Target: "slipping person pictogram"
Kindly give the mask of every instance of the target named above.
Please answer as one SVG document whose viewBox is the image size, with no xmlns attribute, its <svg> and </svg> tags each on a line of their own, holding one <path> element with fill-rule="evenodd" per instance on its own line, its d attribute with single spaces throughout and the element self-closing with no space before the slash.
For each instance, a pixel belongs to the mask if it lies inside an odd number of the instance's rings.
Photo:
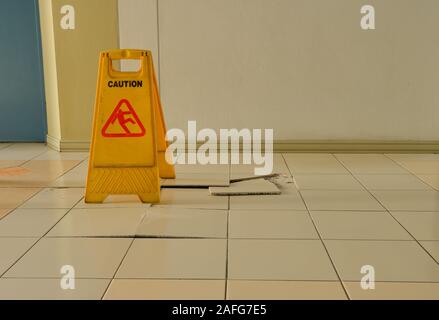
<svg viewBox="0 0 439 320">
<path fill-rule="evenodd" d="M 102 135 L 109 138 L 126 137 L 141 137 L 145 135 L 145 129 L 129 101 L 123 98 L 118 104 L 109 118 L 102 129 Z M 114 126 L 118 125 L 124 132 L 114 132 Z M 127 124 L 131 124 L 137 130 L 133 132 L 128 128 Z M 128 111 L 125 111 L 121 108 L 124 106 L 128 107 Z M 109 129 L 111 125 L 113 127 L 110 133 Z"/>
</svg>

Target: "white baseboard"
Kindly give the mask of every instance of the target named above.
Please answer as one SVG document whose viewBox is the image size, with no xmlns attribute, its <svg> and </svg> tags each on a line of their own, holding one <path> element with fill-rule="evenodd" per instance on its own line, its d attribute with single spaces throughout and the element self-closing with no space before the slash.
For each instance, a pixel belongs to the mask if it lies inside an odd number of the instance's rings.
<svg viewBox="0 0 439 320">
<path fill-rule="evenodd" d="M 60 139 L 53 137 L 49 135 L 46 136 L 47 146 L 50 148 L 56 151 L 61 151 L 60 146 Z"/>
<path fill-rule="evenodd" d="M 279 140 L 274 142 L 273 149 L 276 152 L 305 152 L 310 153 L 315 152 L 338 153 L 374 153 L 439 153 L 439 141 L 334 141 L 315 141 Z M 47 135 L 47 143 L 50 148 L 59 151 L 89 151 L 90 141 L 82 140 L 62 140 Z M 202 146 L 202 143 L 197 144 Z"/>
<path fill-rule="evenodd" d="M 47 136 L 47 145 L 51 148 L 57 151 L 65 152 L 70 151 L 88 151 L 90 146 L 90 141 L 82 140 L 64 140 L 52 137 L 48 135 Z"/>
</svg>

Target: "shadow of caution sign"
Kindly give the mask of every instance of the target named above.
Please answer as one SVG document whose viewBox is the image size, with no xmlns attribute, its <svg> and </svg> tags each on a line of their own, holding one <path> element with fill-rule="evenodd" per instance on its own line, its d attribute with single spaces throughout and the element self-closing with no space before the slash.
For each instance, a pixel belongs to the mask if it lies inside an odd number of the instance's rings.
<svg viewBox="0 0 439 320">
<path fill-rule="evenodd" d="M 117 50 L 101 53 L 96 98 L 85 201 L 89 203 L 102 203 L 109 194 L 137 194 L 142 202 L 155 203 L 160 202 L 160 178 L 175 178 L 174 167 L 167 162 L 166 155 L 167 143 L 165 139 L 166 129 L 153 64 L 151 52 L 140 50 Z M 122 72 L 114 69 L 115 61 L 124 59 L 140 60 L 140 69 L 136 72 Z"/>
</svg>

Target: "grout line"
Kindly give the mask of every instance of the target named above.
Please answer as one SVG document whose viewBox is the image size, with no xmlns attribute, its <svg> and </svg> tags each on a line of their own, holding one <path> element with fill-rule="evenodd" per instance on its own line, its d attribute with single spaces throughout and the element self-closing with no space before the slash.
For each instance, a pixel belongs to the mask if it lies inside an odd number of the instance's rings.
<svg viewBox="0 0 439 320">
<path fill-rule="evenodd" d="M 127 255 L 133 244 L 135 240 L 135 238 L 132 238 L 132 240 L 120 262 L 113 275 L 112 279 L 110 280 L 108 285 L 104 291 L 100 300 L 103 300 L 105 296 L 106 295 L 108 290 L 111 285 L 111 284 L 114 280 L 116 275 L 120 268 Z"/>
<path fill-rule="evenodd" d="M 229 269 L 228 271 L 229 259 L 229 233 L 230 213 L 230 195 L 228 198 L 227 223 L 226 244 L 226 251 L 225 264 L 226 262 L 225 269 L 226 267 L 225 274 L 225 285 L 224 300 L 227 300 L 228 283 L 228 279 L 229 273 L 228 275 Z"/>
<path fill-rule="evenodd" d="M 20 167 L 26 164 L 40 156 L 49 151 L 50 150 L 46 150 L 42 151 L 41 153 L 39 153 L 35 156 L 31 158 L 20 164 Z M 21 161 L 20 159 L 19 161 Z"/>
<path fill-rule="evenodd" d="M 13 146 L 13 145 L 17 143 L 6 143 L 7 145 L 0 148 L 1 152 L 2 151 Z"/>
<path fill-rule="evenodd" d="M 49 182 L 52 183 L 75 169 L 85 162 L 87 161 L 87 163 L 89 159 L 82 159 L 84 160 L 80 160 L 78 164 L 74 166 L 65 172 L 58 176 L 55 176 L 57 177 Z M 76 188 L 74 187 L 53 187 L 49 186 L 48 188 Z M 62 161 L 61 159 L 60 161 Z M 83 186 L 82 188 L 84 188 Z"/>
<path fill-rule="evenodd" d="M 336 274 L 340 284 L 348 300 L 352 300 L 348 293 L 347 289 L 338 271 L 326 245 L 319 231 L 307 205 L 300 190 L 298 188 L 297 191 L 307 211 L 311 221 L 312 222 L 315 229 L 322 245 Z M 289 171 L 291 176 L 293 177 L 293 175 L 287 163 L 287 167 Z M 286 163 L 285 158 L 282 153 L 282 157 Z"/>
<path fill-rule="evenodd" d="M 411 232 L 410 232 L 400 223 L 386 206 L 368 189 L 366 187 L 366 190 L 385 210 L 395 221 L 398 224 L 414 239 L 411 241 L 415 241 L 421 248 L 425 253 L 437 263 L 435 264 L 439 264 L 439 261 L 436 260 L 431 253 L 427 251 Z M 364 187 L 365 187 L 359 179 L 340 161 L 338 162 L 340 162 L 342 166 L 344 166 L 346 170 L 348 170 L 355 179 Z M 339 159 L 333 155 L 337 160 Z M 397 212 L 401 212 L 403 211 L 399 211 Z"/>
<path fill-rule="evenodd" d="M 408 172 L 408 174 L 414 177 L 420 181 L 422 183 L 431 189 L 431 190 L 436 191 L 438 191 L 434 188 L 429 184 L 424 181 L 420 178 L 419 179 L 418 175 L 402 165 L 395 160 L 388 156 L 389 155 L 383 154 L 385 157 L 397 165 L 402 168 L 406 171 Z M 420 191 L 422 191 L 421 189 Z M 424 191 L 426 191 L 425 189 Z"/>
<path fill-rule="evenodd" d="M 27 197 L 21 202 L 19 202 L 18 206 L 15 206 L 17 207 L 10 209 L 12 208 L 6 208 L 6 210 L 10 210 L 7 214 L 0 218 L 0 220 L 4 219 L 5 217 L 9 215 L 16 210 L 20 209 L 20 207 L 26 203 L 26 202 L 30 200 L 42 191 L 45 188 L 34 188 L 39 190 L 32 194 L 28 197 Z"/>
<path fill-rule="evenodd" d="M 194 277 L 186 278 L 160 278 L 162 277 L 154 278 L 149 278 L 145 277 L 133 278 L 125 277 L 127 278 L 119 278 L 115 279 L 102 277 L 76 277 L 76 279 L 81 280 L 135 280 L 164 281 L 194 281 L 192 280 L 201 281 L 224 281 L 224 279 L 216 278 L 192 278 Z M 233 281 L 248 282 L 294 282 L 292 283 L 301 282 L 309 282 L 320 283 L 324 282 L 329 283 L 339 283 L 339 280 L 317 280 L 295 279 L 278 279 L 274 280 L 270 279 L 248 278 L 243 279 L 233 279 Z M 14 280 L 18 279 L 23 280 L 58 280 L 63 277 L 3 277 L 2 279 Z M 439 281 L 376 281 L 376 283 L 392 283 L 422 284 L 439 284 Z M 344 282 L 351 283 L 358 283 L 361 281 L 355 280 L 347 280 Z"/>
<path fill-rule="evenodd" d="M 4 278 L 2 277 L 19 262 L 22 258 L 44 238 L 69 212 L 73 209 L 73 207 L 69 209 L 68 209 L 64 215 L 45 233 L 29 248 L 17 259 L 16 259 L 14 263 L 2 273 L 0 274 L 0 278 Z M 80 200 L 77 202 L 78 203 Z"/>
</svg>

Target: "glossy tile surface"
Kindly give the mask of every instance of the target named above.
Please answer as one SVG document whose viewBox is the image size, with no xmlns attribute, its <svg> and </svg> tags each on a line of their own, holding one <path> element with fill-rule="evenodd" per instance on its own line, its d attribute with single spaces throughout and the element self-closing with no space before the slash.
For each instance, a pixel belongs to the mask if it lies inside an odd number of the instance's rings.
<svg viewBox="0 0 439 320">
<path fill-rule="evenodd" d="M 229 216 L 229 238 L 258 239 L 318 239 L 318 235 L 311 220 L 308 213 L 303 211 L 273 210 L 231 210 Z"/>
<path fill-rule="evenodd" d="M 154 207 L 146 210 L 145 215 L 143 220 L 137 228 L 136 235 L 142 237 L 177 237 L 200 238 L 227 238 L 227 222 L 228 214 L 227 210 L 188 209 L 178 209 L 170 207 Z"/>
<path fill-rule="evenodd" d="M 382 203 L 385 208 L 391 211 L 439 211 L 439 191 L 372 191 L 373 195 Z"/>
<path fill-rule="evenodd" d="M 220 300 L 224 299 L 225 280 L 168 280 L 134 279 L 114 279 L 107 291 L 104 298 L 106 300 Z"/>
<path fill-rule="evenodd" d="M 230 299 L 438 299 L 439 267 L 439 239 L 438 235 L 439 199 L 439 154 L 325 154 L 303 153 L 273 154 L 273 171 L 283 175 L 273 180 L 281 195 L 210 197 L 208 189 L 192 189 L 190 184 L 228 183 L 229 178 L 253 177 L 255 165 L 240 164 L 220 165 L 177 165 L 177 181 L 190 188 L 161 189 L 162 202 L 156 205 L 143 204 L 136 195 L 110 195 L 103 204 L 84 204 L 84 195 L 88 165 L 88 152 L 56 152 L 41 144 L 4 144 L 0 143 L 0 299 L 140 299 L 213 299 L 217 300 Z M 364 275 L 360 269 L 365 266 L 375 267 L 376 289 L 366 291 L 358 284 Z M 64 266 L 75 267 L 76 290 L 60 290 Z M 2 175 L 1 170 L 9 168 L 15 173 Z"/>
<path fill-rule="evenodd" d="M 117 279 L 225 279 L 226 273 L 226 240 L 214 239 L 135 239 L 116 275 Z"/>
<path fill-rule="evenodd" d="M 430 213 L 428 212 L 392 212 L 392 214 L 405 229 L 412 234 L 415 239 L 420 240 L 439 240 L 439 212 Z"/>
<path fill-rule="evenodd" d="M 13 209 L 0 209 L 0 219 L 1 219 L 8 215 Z"/>
<path fill-rule="evenodd" d="M 301 192 L 308 209 L 311 210 L 348 210 L 371 211 L 381 211 L 384 209 L 376 199 L 371 194 L 366 191 L 348 191 L 306 190 Z"/>
<path fill-rule="evenodd" d="M 420 243 L 435 260 L 439 263 L 439 241 L 421 241 Z"/>
<path fill-rule="evenodd" d="M 243 181 L 240 182 L 232 183 L 227 187 L 209 187 L 209 193 L 214 196 L 235 196 L 258 195 L 280 195 L 281 192 L 274 183 L 271 182 L 264 179 L 259 179 L 255 180 Z"/>
<path fill-rule="evenodd" d="M 67 213 L 67 209 L 16 209 L 7 216 L 0 220 L 0 237 L 34 237 L 38 238 L 43 236 Z"/>
<path fill-rule="evenodd" d="M 284 154 L 285 160 L 292 174 L 349 174 L 345 167 L 331 154 Z"/>
<path fill-rule="evenodd" d="M 110 239 L 88 238 L 43 238 L 16 263 L 4 276 L 8 278 L 62 278 L 61 268 L 64 266 L 71 266 L 74 268 L 76 277 L 80 278 L 103 279 L 112 279 L 132 240 L 130 239 Z"/>
<path fill-rule="evenodd" d="M 338 239 L 377 240 L 413 240 L 409 233 L 389 214 L 385 212 L 338 212 L 327 211 L 323 212 L 312 212 L 312 216 L 317 227 L 323 239 Z"/>
<path fill-rule="evenodd" d="M 372 174 L 366 175 L 356 175 L 356 178 L 369 190 L 431 190 L 431 187 L 416 176 L 409 174 L 402 175 L 396 174 L 390 174 L 382 175 Z"/>
<path fill-rule="evenodd" d="M 376 281 L 407 282 L 439 282 L 439 269 L 438 265 L 421 247 L 416 241 L 378 241 L 326 240 L 325 243 L 342 280 L 349 281 L 360 281 L 364 275 L 360 272 L 363 266 L 373 266 L 375 270 Z"/>
<path fill-rule="evenodd" d="M 275 195 L 255 196 L 242 196 L 230 197 L 230 209 L 249 210 L 253 209 L 256 210 L 306 210 L 306 208 L 301 197 L 297 192 L 293 191 L 292 193 L 288 194 Z"/>
<path fill-rule="evenodd" d="M 351 173 L 358 174 L 404 174 L 408 173 L 406 170 L 395 162 L 384 155 L 380 154 L 337 154 L 336 157 Z"/>
<path fill-rule="evenodd" d="M 229 241 L 228 262 L 228 269 L 229 279 L 238 280 L 337 280 L 336 274 L 333 268 L 321 242 L 316 240 L 240 240 L 234 239 Z"/>
<path fill-rule="evenodd" d="M 206 209 L 228 209 L 228 201 L 227 197 L 214 197 L 210 196 L 207 190 L 199 189 L 162 189 L 161 194 L 161 202 L 156 206 L 167 206 L 179 208 Z"/>
<path fill-rule="evenodd" d="M 439 300 L 439 283 L 418 283 L 400 282 L 402 283 L 394 282 L 376 282 L 374 290 L 365 290 L 361 288 L 361 284 L 358 282 L 345 282 L 344 285 L 349 295 L 352 300 Z"/>
<path fill-rule="evenodd" d="M 176 179 L 163 179 L 162 186 L 171 187 L 183 187 L 218 186 L 229 186 L 229 177 L 228 173 L 214 172 L 212 173 L 179 173 Z"/>
<path fill-rule="evenodd" d="M 421 180 L 427 184 L 432 188 L 436 190 L 439 190 L 439 174 L 417 174 L 416 176 Z"/>
<path fill-rule="evenodd" d="M 84 197 L 75 205 L 74 209 L 91 209 L 114 208 L 147 208 L 152 205 L 148 203 L 142 203 L 137 195 L 109 195 L 104 201 L 103 203 L 97 203 L 99 204 L 91 203 L 85 203 Z"/>
<path fill-rule="evenodd" d="M 299 190 L 365 190 L 362 186 L 352 175 L 344 174 L 343 175 L 337 174 L 332 175 L 316 174 L 310 174 L 306 175 L 302 174 L 296 174 L 294 178 L 296 185 Z"/>
<path fill-rule="evenodd" d="M 27 200 L 40 191 L 42 189 L 36 188 L 0 188 L 0 208 L 5 209 L 12 209 L 16 208 L 21 205 Z"/>
<path fill-rule="evenodd" d="M 109 279 L 75 279 L 75 290 L 66 290 L 62 289 L 59 279 L 0 279 L 0 300 L 101 300 L 110 281 Z"/>
<path fill-rule="evenodd" d="M 346 294 L 344 293 L 342 285 L 336 281 L 332 282 L 312 281 L 252 281 L 230 280 L 229 279 L 227 287 L 227 299 L 232 300 L 347 300 Z"/>
<path fill-rule="evenodd" d="M 39 208 L 44 209 L 54 208 L 61 209 L 69 209 L 79 202 L 79 201 L 84 195 L 86 189 L 78 188 L 48 188 L 42 190 L 24 203 L 20 208 L 37 209 Z"/>
<path fill-rule="evenodd" d="M 0 275 L 4 274 L 11 266 L 13 266 L 16 261 L 31 248 L 38 239 L 36 238 L 0 238 L 0 251 L 1 255 L 0 258 Z"/>
<path fill-rule="evenodd" d="M 9 177 L 6 179 L 0 179 L 0 187 L 46 187 L 51 186 L 52 182 L 78 165 L 81 162 L 78 160 L 31 160 L 22 164 L 21 167 L 28 171 L 26 174 Z"/>
<path fill-rule="evenodd" d="M 48 233 L 47 237 L 134 237 L 138 226 L 146 213 L 146 210 L 141 208 L 133 208 L 129 211 L 123 208 L 100 208 L 96 209 L 73 209 Z"/>
</svg>

